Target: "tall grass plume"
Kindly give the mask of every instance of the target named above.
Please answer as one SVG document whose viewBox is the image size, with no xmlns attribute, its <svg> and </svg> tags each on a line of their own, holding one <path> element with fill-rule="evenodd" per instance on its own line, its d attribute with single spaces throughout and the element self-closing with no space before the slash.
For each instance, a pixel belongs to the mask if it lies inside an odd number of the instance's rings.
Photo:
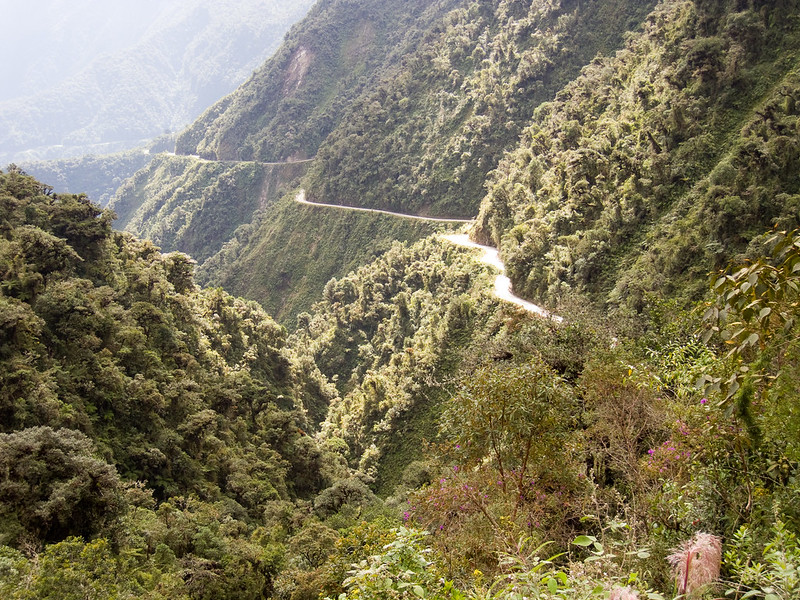
<svg viewBox="0 0 800 600">
<path fill-rule="evenodd" d="M 721 559 L 721 538 L 711 534 L 698 532 L 689 540 L 680 545 L 667 559 L 672 566 L 675 575 L 678 594 L 688 596 L 698 595 L 706 586 L 719 579 Z"/>
</svg>

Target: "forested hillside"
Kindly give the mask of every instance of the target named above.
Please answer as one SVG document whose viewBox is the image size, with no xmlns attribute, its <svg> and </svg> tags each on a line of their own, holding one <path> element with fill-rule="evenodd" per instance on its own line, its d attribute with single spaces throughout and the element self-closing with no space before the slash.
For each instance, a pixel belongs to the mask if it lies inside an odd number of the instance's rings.
<svg viewBox="0 0 800 600">
<path fill-rule="evenodd" d="M 127 183 L 111 205 L 129 231 L 150 236 L 149 242 L 110 229 L 111 216 L 80 196 L 60 195 L 15 169 L 0 175 L 2 422 L 0 453 L 0 594 L 10 598 L 96 598 L 544 600 L 795 599 L 800 593 L 800 419 L 797 408 L 800 298 L 798 100 L 800 4 L 795 0 L 593 0 L 457 0 L 429 3 L 322 0 L 253 78 L 180 135 L 177 156 L 162 154 Z M 496 270 L 443 234 L 457 228 L 498 249 L 518 294 L 547 305 L 549 318 L 496 297 Z M 470 216 L 480 204 L 477 221 L 458 225 L 347 209 L 380 206 L 419 215 Z"/>
<path fill-rule="evenodd" d="M 304 184 L 311 200 L 354 206 L 367 206 L 411 213 L 471 218 L 476 216 L 486 174 L 495 167 L 506 148 L 513 148 L 537 105 L 548 98 L 598 52 L 611 52 L 621 44 L 626 31 L 637 27 L 653 3 L 620 1 L 611 3 L 492 3 L 460 1 L 387 3 L 366 1 L 357 4 L 328 0 L 318 3 L 306 19 L 291 31 L 281 49 L 240 89 L 214 106 L 179 137 L 176 152 L 224 161 L 292 161 L 314 157 Z M 313 252 L 294 256 L 318 245 L 316 227 L 303 236 L 303 212 L 277 206 L 265 209 L 232 240 L 222 259 L 200 265 L 204 281 L 223 285 L 258 301 L 282 317 L 307 309 L 331 276 L 341 276 L 370 258 L 359 239 L 342 250 L 343 259 L 321 270 Z M 178 216 L 138 208 L 145 198 L 125 186 L 112 206 L 122 215 L 138 209 L 136 219 L 123 218 L 118 225 L 139 236 L 151 237 L 154 228 L 165 247 L 195 253 L 190 247 L 165 241 L 179 238 L 178 229 L 205 208 L 192 200 L 182 204 Z M 136 178 L 159 190 L 186 185 L 206 185 L 190 170 L 167 179 L 153 170 Z M 327 213 L 333 231 L 346 232 L 343 216 Z M 283 258 L 288 238 L 294 243 L 291 264 Z M 397 239 L 413 241 L 421 237 L 405 231 Z M 257 282 L 239 273 L 258 271 Z M 378 236 L 389 241 L 398 231 Z"/>
<path fill-rule="evenodd" d="M 309 196 L 327 202 L 349 204 L 356 197 L 359 204 L 409 212 L 474 217 L 483 193 L 486 174 L 496 166 L 505 149 L 515 144 L 538 104 L 549 99 L 598 53 L 612 53 L 621 44 L 625 33 L 637 27 L 656 2 L 616 0 L 609 2 L 463 2 L 430 29 L 420 34 L 414 50 L 387 68 L 380 79 L 351 105 L 344 120 L 325 140 L 309 184 Z"/>
<path fill-rule="evenodd" d="M 399 59 L 403 52 L 411 50 L 418 36 L 434 25 L 446 11 L 458 4 L 459 0 L 439 0 L 435 2 L 416 0 L 393 3 L 365 0 L 356 3 L 346 0 L 324 0 L 315 4 L 307 17 L 289 33 L 278 52 L 235 92 L 212 107 L 178 138 L 177 152 L 224 160 L 280 161 L 313 157 L 326 136 L 338 125 L 351 102 L 372 85 L 380 69 Z"/>
<path fill-rule="evenodd" d="M 216 290 L 199 291 L 192 279 L 192 261 L 184 254 L 161 255 L 153 245 L 110 230 L 110 217 L 82 196 L 58 195 L 26 175 L 14 171 L 0 175 L 2 304 L 0 434 L 0 543 L 36 552 L 51 543 L 38 575 L 29 580 L 31 565 L 18 572 L 19 553 L 2 551 L 2 575 L 26 573 L 24 586 L 2 580 L 3 597 L 73 597 L 69 580 L 61 585 L 49 578 L 85 576 L 106 570 L 105 594 L 117 589 L 150 597 L 219 597 L 205 582 L 200 596 L 192 591 L 194 579 L 211 578 L 226 587 L 269 589 L 277 560 L 261 542 L 257 528 L 269 506 L 312 496 L 326 486 L 325 454 L 309 436 L 305 405 L 326 404 L 336 393 L 307 365 L 303 368 L 286 345 L 286 332 L 256 306 Z M 51 572 L 48 561 L 60 561 L 70 555 L 69 572 Z M 124 566 L 118 564 L 120 547 L 131 553 Z M 141 569 L 149 574 L 143 580 L 135 574 Z"/>
<path fill-rule="evenodd" d="M 251 298 L 258 298 L 270 314 L 293 329 L 298 314 L 307 310 L 319 300 L 326 284 L 333 277 L 340 277 L 386 253 L 396 241 L 416 242 L 447 225 L 359 212 L 337 211 L 331 215 L 330 209 L 300 205 L 295 201 L 296 195 L 287 195 L 274 205 L 258 213 L 252 223 L 241 226 L 218 253 L 198 267 L 198 281 L 208 285 L 220 285 L 236 294 Z"/>
<path fill-rule="evenodd" d="M 150 163 L 155 155 L 162 152 L 170 152 L 174 147 L 174 136 L 162 135 L 140 148 L 107 155 L 88 155 L 77 158 L 31 162 L 21 161 L 17 166 L 40 181 L 47 181 L 57 193 L 84 193 L 102 207 L 106 207 L 122 184 Z"/>
<path fill-rule="evenodd" d="M 301 162 L 272 165 L 254 162 L 214 162 L 195 158 L 160 154 L 149 165 L 124 184 L 110 206 L 117 214 L 117 226 L 136 231 L 168 251 L 180 249 L 191 254 L 196 260 L 202 261 L 219 251 L 224 243 L 233 237 L 234 232 L 239 225 L 250 223 L 258 212 L 266 209 L 290 189 L 305 172 L 307 165 Z"/>
<path fill-rule="evenodd" d="M 567 82 L 598 52 L 614 52 L 626 31 L 637 26 L 655 2 L 485 2 L 452 0 L 448 2 L 360 2 L 357 9 L 349 2 L 321 1 L 270 62 L 246 84 L 207 113 L 179 138 L 178 152 L 227 159 L 285 160 L 289 157 L 313 157 L 320 151 L 309 186 L 309 195 L 321 201 L 419 212 L 425 209 L 441 215 L 474 217 L 487 171 L 494 168 L 504 148 L 514 143 L 536 107 Z"/>
<path fill-rule="evenodd" d="M 588 293 L 603 302 L 641 307 L 643 295 L 655 292 L 668 295 L 703 292 L 703 277 L 710 269 L 723 267 L 736 255 L 761 252 L 760 236 L 773 225 L 790 228 L 798 226 L 798 71 L 800 27 L 797 2 L 770 2 L 677 1 L 663 2 L 646 21 L 644 31 L 613 57 L 596 59 L 550 103 L 540 106 L 518 149 L 508 155 L 491 176 L 475 235 L 502 248 L 515 288 L 527 296 L 553 301 L 568 292 Z"/>
</svg>

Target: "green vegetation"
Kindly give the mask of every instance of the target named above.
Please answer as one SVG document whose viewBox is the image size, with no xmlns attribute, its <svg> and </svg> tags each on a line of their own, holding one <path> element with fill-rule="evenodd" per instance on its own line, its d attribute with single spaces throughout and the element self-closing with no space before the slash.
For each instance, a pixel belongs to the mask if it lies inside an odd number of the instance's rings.
<svg viewBox="0 0 800 600">
<path fill-rule="evenodd" d="M 800 352 L 800 234 L 797 229 L 798 7 L 796 0 L 662 0 L 645 18 L 624 1 L 378 3 L 329 0 L 289 35 L 285 49 L 244 87 L 182 136 L 183 149 L 230 161 L 162 155 L 128 184 L 114 205 L 125 223 L 171 249 L 190 249 L 202 262 L 197 278 L 253 297 L 293 327 L 287 332 L 257 304 L 195 285 L 193 260 L 110 229 L 111 216 L 80 196 L 60 195 L 14 169 L 0 176 L 0 593 L 9 598 L 177 598 L 522 600 L 714 598 L 788 600 L 799 594 L 800 448 L 797 395 Z M 299 185 L 342 204 L 466 212 L 483 177 L 493 167 L 473 236 L 498 245 L 518 292 L 546 301 L 563 319 L 543 318 L 493 296 L 495 273 L 470 251 L 439 237 L 439 224 L 293 202 Z M 456 87 L 496 125 L 507 115 L 510 129 L 466 136 L 485 161 L 454 186 L 449 162 L 472 165 L 452 152 L 458 118 L 431 98 Z M 585 60 L 565 49 L 591 28 L 590 48 L 619 49 L 615 55 Z M 419 146 L 384 146 L 403 126 L 420 133 Z M 273 165 L 238 158 L 298 158 L 318 152 L 314 161 Z M 368 48 L 348 70 L 339 61 L 355 47 Z M 413 68 L 421 75 L 419 90 L 403 73 Z M 395 107 L 385 116 L 364 97 Z M 335 105 L 324 128 L 313 120 Z"/>
<path fill-rule="evenodd" d="M 116 226 L 151 240 L 167 251 L 179 250 L 189 253 L 195 260 L 202 261 L 219 251 L 240 225 L 250 223 L 257 213 L 272 205 L 306 170 L 306 163 L 289 163 L 278 165 L 269 165 L 253 162 L 210 162 L 191 157 L 160 154 L 154 158 L 147 168 L 140 171 L 120 188 L 109 207 L 117 214 Z"/>
<path fill-rule="evenodd" d="M 566 293 L 585 293 L 610 306 L 625 304 L 640 310 L 646 293 L 685 294 L 694 300 L 705 291 L 702 282 L 709 269 L 720 268 L 740 253 L 761 251 L 759 236 L 777 222 L 789 228 L 797 225 L 796 135 L 798 80 L 797 67 L 798 3 L 760 3 L 664 1 L 648 18 L 642 35 L 632 37 L 616 57 L 596 59 L 552 101 L 539 108 L 518 149 L 507 156 L 490 178 L 490 191 L 482 206 L 476 236 L 501 248 L 514 286 L 524 296 L 555 301 Z"/>
<path fill-rule="evenodd" d="M 279 321 L 294 328 L 298 314 L 309 309 L 321 296 L 328 281 L 333 277 L 340 277 L 386 253 L 396 240 L 414 242 L 443 227 L 437 224 L 360 212 L 337 211 L 300 205 L 293 201 L 293 192 L 255 216 L 252 223 L 241 226 L 217 254 L 205 261 L 198 269 L 198 279 L 202 284 L 219 285 L 236 294 L 258 300 Z"/>
<path fill-rule="evenodd" d="M 58 193 L 85 193 L 102 206 L 106 206 L 122 183 L 148 164 L 153 157 L 140 149 L 106 156 L 90 156 L 81 158 L 27 163 L 21 162 L 18 166 L 41 181 L 48 181 Z"/>
<path fill-rule="evenodd" d="M 325 403 L 336 394 L 313 369 L 301 365 L 286 346 L 286 333 L 255 304 L 237 300 L 218 290 L 199 291 L 193 282 L 191 261 L 183 254 L 160 255 L 152 245 L 111 231 L 110 216 L 81 196 L 57 195 L 21 172 L 0 173 L 0 264 L 2 288 L 0 434 L 0 542 L 32 554 L 49 544 L 39 563 L 4 549 L 2 574 L 5 598 L 73 597 L 90 580 L 97 597 L 108 597 L 116 589 L 155 598 L 170 597 L 214 598 L 220 588 L 240 589 L 238 597 L 260 597 L 276 573 L 283 552 L 263 530 L 270 507 L 312 496 L 330 483 L 323 472 L 327 454 L 309 437 L 305 406 Z M 192 590 L 195 581 L 203 593 Z"/>
<path fill-rule="evenodd" d="M 345 120 L 324 140 L 308 186 L 311 199 L 346 204 L 356 196 L 362 205 L 406 212 L 475 217 L 487 173 L 496 166 L 504 151 L 514 146 L 537 106 L 573 78 L 598 53 L 612 53 L 620 44 L 625 32 L 637 26 L 656 2 L 617 0 L 610 2 L 463 2 L 444 16 L 434 27 L 420 34 L 415 50 L 387 68 L 381 79 L 353 101 Z"/>
<path fill-rule="evenodd" d="M 313 157 L 323 140 L 344 117 L 346 108 L 369 84 L 386 62 L 397 61 L 403 50 L 413 48 L 415 37 L 432 25 L 450 5 L 457 4 L 457 0 L 426 1 L 422 0 L 407 0 L 402 3 L 388 3 L 377 0 L 365 0 L 356 5 L 346 0 L 325 0 L 316 3 L 302 24 L 291 29 L 279 51 L 239 89 L 213 106 L 178 138 L 177 152 L 225 160 L 283 161 L 288 159 Z"/>
<path fill-rule="evenodd" d="M 329 285 L 313 315 L 301 315 L 291 345 L 308 351 L 341 392 L 320 428 L 319 438 L 342 454 L 403 515 L 404 527 L 395 526 L 384 546 L 354 561 L 348 577 L 338 576 L 348 598 L 557 598 L 662 598 L 679 593 L 766 597 L 789 598 L 797 591 L 798 471 L 795 402 L 797 333 L 798 245 L 795 233 L 774 235 L 775 259 L 764 258 L 719 279 L 708 316 L 722 337 L 701 336 L 704 303 L 685 313 L 673 302 L 649 302 L 646 312 L 637 318 L 611 321 L 575 302 L 561 325 L 499 305 L 486 295 L 488 281 L 456 251 L 432 240 L 393 249 L 371 265 Z M 329 580 L 340 559 L 334 546 L 328 560 L 305 572 L 331 599 L 340 592 Z M 697 381 L 731 382 L 736 376 L 739 386 L 698 388 Z M 361 530 L 364 541 L 374 533 Z"/>
</svg>

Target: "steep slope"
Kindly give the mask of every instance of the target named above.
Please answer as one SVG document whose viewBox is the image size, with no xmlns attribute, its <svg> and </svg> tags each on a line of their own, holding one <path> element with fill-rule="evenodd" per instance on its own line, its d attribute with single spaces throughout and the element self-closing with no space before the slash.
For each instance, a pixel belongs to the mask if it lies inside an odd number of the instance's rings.
<svg viewBox="0 0 800 600">
<path fill-rule="evenodd" d="M 153 241 L 166 251 L 180 250 L 191 254 L 195 260 L 201 261 L 218 252 L 231 237 L 238 226 L 251 222 L 258 211 L 263 211 L 272 204 L 305 173 L 307 163 L 266 164 L 255 162 L 223 162 L 207 161 L 193 157 L 159 154 L 149 165 L 123 184 L 110 204 L 118 218 L 116 226 L 134 232 Z"/>
<path fill-rule="evenodd" d="M 797 3 L 698 1 L 664 1 L 648 19 L 645 30 L 615 56 L 594 61 L 551 102 L 539 108 L 517 151 L 510 153 L 492 175 L 476 229 L 476 238 L 500 246 L 516 289 L 527 296 L 554 302 L 568 292 L 588 293 L 600 302 L 627 303 L 640 310 L 646 293 L 679 294 L 691 288 L 691 295 L 704 292 L 703 277 L 711 268 L 720 268 L 754 241 L 774 224 L 790 228 L 797 225 L 797 163 L 798 38 Z"/>
<path fill-rule="evenodd" d="M 430 3 L 405 2 L 387 6 L 374 2 L 321 2 L 288 39 L 277 56 L 238 91 L 214 107 L 179 139 L 178 152 L 227 159 L 283 160 L 289 157 L 311 157 L 322 148 L 309 185 L 309 197 L 328 202 L 366 205 L 418 213 L 436 204 L 435 214 L 475 216 L 485 174 L 495 166 L 503 148 L 514 143 L 538 103 L 548 98 L 598 52 L 612 52 L 620 43 L 624 32 L 637 26 L 655 2 L 554 3 L 503 2 L 496 5 L 464 0 Z"/>
<path fill-rule="evenodd" d="M 435 2 L 416 0 L 388 3 L 377 0 L 324 0 L 317 3 L 302 23 L 292 30 L 277 53 L 235 92 L 212 107 L 179 137 L 176 151 L 181 154 L 196 154 L 213 159 L 276 161 L 313 157 L 322 141 L 341 120 L 351 102 L 372 85 L 377 71 L 397 60 L 402 53 L 411 49 L 417 37 L 432 26 L 450 7 L 458 5 L 458 0 L 439 0 Z"/>
<path fill-rule="evenodd" d="M 313 366 L 302 362 L 288 346 L 286 332 L 254 303 L 234 298 L 220 290 L 200 290 L 193 282 L 191 261 L 184 254 L 161 255 L 153 245 L 110 230 L 110 216 L 82 196 L 52 195 L 50 189 L 18 171 L 0 172 L 0 522 L 0 553 L 5 565 L 18 565 L 0 573 L 0 589 L 7 598 L 85 597 L 85 577 L 98 597 L 115 597 L 122 587 L 127 597 L 168 598 L 265 598 L 270 592 L 284 550 L 264 539 L 264 527 L 272 524 L 270 514 L 297 499 L 309 501 L 343 471 L 340 461 L 319 447 L 309 435 L 306 407 L 326 406 L 337 394 Z M 56 575 L 66 562 L 43 567 L 41 579 L 28 578 L 24 555 L 8 546 L 37 554 L 45 563 L 59 551 L 69 554 L 70 575 Z"/>
<path fill-rule="evenodd" d="M 323 144 L 308 184 L 309 197 L 321 201 L 346 204 L 358 196 L 360 204 L 414 213 L 474 217 L 483 194 L 485 175 L 495 167 L 504 150 L 514 145 L 539 103 L 549 99 L 598 53 L 614 53 L 626 32 L 636 29 L 656 2 L 619 0 L 583 3 L 564 0 L 557 2 L 464 2 L 422 36 L 419 42 L 371 88 L 354 101 L 340 127 L 336 128 Z"/>
<path fill-rule="evenodd" d="M 6 22 L 17 32 L 3 39 L 9 54 L 17 58 L 3 66 L 3 79 L 13 79 L 0 101 L 0 165 L 27 160 L 74 157 L 89 153 L 106 154 L 130 148 L 164 133 L 182 128 L 211 104 L 234 89 L 275 50 L 286 30 L 308 10 L 311 0 L 297 2 L 257 0 L 243 2 L 198 0 L 110 4 L 95 0 L 66 3 L 50 0 L 18 6 L 9 11 Z"/>
<path fill-rule="evenodd" d="M 103 207 L 107 206 L 121 184 L 149 164 L 155 154 L 172 150 L 174 146 L 174 136 L 163 135 L 157 138 L 140 148 L 108 155 L 89 155 L 80 157 L 46 161 L 20 162 L 17 167 L 41 181 L 48 181 L 55 193 L 83 193 Z"/>
<path fill-rule="evenodd" d="M 291 328 L 295 328 L 297 315 L 311 307 L 320 297 L 326 283 L 333 277 L 341 277 L 384 254 L 396 241 L 415 242 L 441 229 L 450 229 L 452 225 L 357 212 L 342 211 L 301 205 L 295 202 L 293 192 L 255 217 L 252 223 L 240 227 L 222 249 L 198 268 L 198 281 L 207 285 L 217 285 L 244 297 L 256 299 L 280 322 Z"/>
<path fill-rule="evenodd" d="M 305 401 L 299 390 L 313 390 L 294 369 L 285 349 L 286 332 L 254 304 L 235 299 L 219 290 L 200 291 L 193 282 L 191 261 L 183 254 L 160 255 L 151 243 L 138 241 L 110 229 L 110 216 L 81 196 L 53 196 L 34 179 L 15 172 L 0 175 L 3 211 L 0 265 L 3 275 L 2 401 L 0 405 L 4 433 L 35 426 L 69 427 L 93 437 L 124 476 L 144 479 L 163 496 L 192 490 L 211 495 L 224 479 L 222 462 L 212 467 L 204 440 L 207 435 L 230 436 L 233 424 L 240 420 L 255 434 L 257 414 L 271 402 L 282 411 L 297 411 L 298 426 L 306 426 L 300 415 Z M 175 471 L 164 470 L 167 455 Z"/>
<path fill-rule="evenodd" d="M 212 160 L 280 161 L 314 157 L 303 185 L 312 201 L 389 209 L 412 214 L 475 217 L 486 173 L 495 167 L 504 150 L 513 147 L 536 106 L 549 97 L 599 51 L 610 52 L 620 44 L 626 31 L 636 28 L 652 4 L 620 0 L 611 3 L 537 2 L 503 2 L 496 5 L 467 0 L 444 2 L 320 2 L 303 22 L 294 28 L 279 52 L 236 92 L 219 103 L 179 137 L 177 148 L 180 154 L 196 154 Z M 263 303 L 281 317 L 307 309 L 330 276 L 342 276 L 357 264 L 352 259 L 369 260 L 359 239 L 345 239 L 341 255 L 349 258 L 322 269 L 315 258 L 305 262 L 300 256 L 284 257 L 289 238 L 293 249 L 318 248 L 319 228 L 296 227 L 308 212 L 275 206 L 259 213 L 259 221 L 246 226 L 219 259 L 200 266 L 204 282 L 225 285 Z M 158 237 L 159 243 L 177 238 L 175 230 L 202 206 L 189 199 L 160 214 L 138 206 L 146 199 L 125 189 L 113 205 L 124 217 L 121 224 L 139 236 L 173 227 Z M 387 241 L 395 234 L 410 242 L 421 237 L 404 224 L 371 234 Z M 343 220 L 357 217 L 319 213 L 329 225 L 325 231 L 347 232 Z M 177 185 L 153 173 L 150 185 L 142 174 L 139 186 L 162 190 Z M 189 246 L 170 242 L 165 247 L 194 252 Z M 302 290 L 303 302 L 294 290 Z"/>
</svg>

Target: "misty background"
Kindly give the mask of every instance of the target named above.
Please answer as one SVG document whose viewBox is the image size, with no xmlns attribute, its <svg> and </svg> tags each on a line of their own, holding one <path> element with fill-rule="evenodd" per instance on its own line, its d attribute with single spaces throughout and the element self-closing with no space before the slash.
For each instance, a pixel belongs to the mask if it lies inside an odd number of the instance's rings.
<svg viewBox="0 0 800 600">
<path fill-rule="evenodd" d="M 0 164 L 110 153 L 141 146 L 153 138 L 180 130 L 216 101 L 239 86 L 275 51 L 287 30 L 305 15 L 314 0 L 1 0 L 0 5 L 4 18 L 4 34 L 0 39 L 0 82 Z"/>
</svg>

